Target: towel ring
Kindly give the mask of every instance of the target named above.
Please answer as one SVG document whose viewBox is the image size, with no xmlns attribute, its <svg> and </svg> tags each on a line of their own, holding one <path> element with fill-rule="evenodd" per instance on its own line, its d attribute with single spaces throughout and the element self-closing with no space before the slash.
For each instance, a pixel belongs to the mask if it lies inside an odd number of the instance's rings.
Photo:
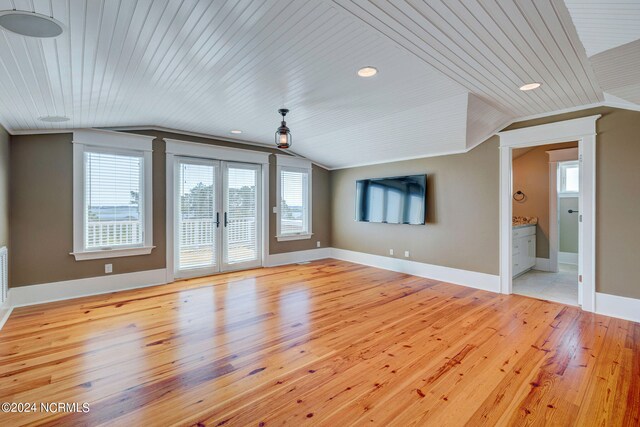
<svg viewBox="0 0 640 427">
<path fill-rule="evenodd" d="M 513 194 L 513 199 L 518 202 L 522 202 L 526 197 L 526 195 L 521 191 L 519 190 Z"/>
</svg>

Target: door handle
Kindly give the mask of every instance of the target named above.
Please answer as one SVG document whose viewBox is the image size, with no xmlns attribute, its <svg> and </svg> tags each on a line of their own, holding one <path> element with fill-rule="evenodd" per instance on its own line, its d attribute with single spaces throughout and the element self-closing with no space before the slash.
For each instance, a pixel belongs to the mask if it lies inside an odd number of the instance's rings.
<svg viewBox="0 0 640 427">
<path fill-rule="evenodd" d="M 219 216 L 219 212 L 216 212 L 216 219 L 215 224 L 216 222 L 216 228 L 219 228 L 220 223 Z"/>
<path fill-rule="evenodd" d="M 569 214 L 573 213 L 577 213 L 580 211 L 576 210 L 569 209 L 568 212 Z"/>
<path fill-rule="evenodd" d="M 224 212 L 224 225 L 226 228 L 228 224 L 227 213 L 228 212 Z"/>
</svg>

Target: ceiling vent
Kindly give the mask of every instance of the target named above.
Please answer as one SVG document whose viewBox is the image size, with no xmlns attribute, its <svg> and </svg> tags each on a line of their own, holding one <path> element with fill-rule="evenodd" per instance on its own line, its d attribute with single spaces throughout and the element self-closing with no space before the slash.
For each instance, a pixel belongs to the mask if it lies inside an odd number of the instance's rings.
<svg viewBox="0 0 640 427">
<path fill-rule="evenodd" d="M 12 11 L 0 11 L 0 27 L 10 32 L 24 36 L 35 38 L 51 38 L 56 37 L 62 34 L 64 30 L 63 24 L 50 17 L 33 12 L 10 10 Z"/>
</svg>

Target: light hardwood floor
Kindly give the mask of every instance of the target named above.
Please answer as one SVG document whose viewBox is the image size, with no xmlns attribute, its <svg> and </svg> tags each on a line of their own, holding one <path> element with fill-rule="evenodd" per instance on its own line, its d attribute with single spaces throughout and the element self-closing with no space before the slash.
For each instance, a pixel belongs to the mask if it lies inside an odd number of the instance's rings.
<svg viewBox="0 0 640 427">
<path fill-rule="evenodd" d="M 0 333 L 0 402 L 89 402 L 90 413 L 0 413 L 0 425 L 13 426 L 22 424 L 152 426 L 156 425 L 267 426 L 284 424 L 305 425 L 436 425 L 638 425 L 640 413 L 640 324 L 582 312 L 578 308 L 514 295 L 501 295 L 335 260 L 325 260 L 306 264 L 238 272 L 155 287 L 16 309 Z"/>
</svg>

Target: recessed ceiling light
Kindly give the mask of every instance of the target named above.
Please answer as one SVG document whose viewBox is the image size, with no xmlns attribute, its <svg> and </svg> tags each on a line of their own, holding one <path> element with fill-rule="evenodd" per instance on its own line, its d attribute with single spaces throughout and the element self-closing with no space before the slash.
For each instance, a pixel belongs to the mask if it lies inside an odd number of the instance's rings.
<svg viewBox="0 0 640 427">
<path fill-rule="evenodd" d="M 236 129 L 232 130 L 231 129 L 230 133 L 235 134 L 240 134 L 243 132 L 240 130 L 234 130 Z"/>
<path fill-rule="evenodd" d="M 51 38 L 56 37 L 63 33 L 64 29 L 64 25 L 52 18 L 47 16 L 32 12 L 20 11 L 10 10 L 12 11 L 0 11 L 0 27 L 13 33 L 29 37 L 40 38 Z"/>
<path fill-rule="evenodd" d="M 65 122 L 70 120 L 70 118 L 65 116 L 42 116 L 38 118 L 39 120 L 45 122 L 54 123 Z"/>
<path fill-rule="evenodd" d="M 361 77 L 372 77 L 376 75 L 378 71 L 375 67 L 370 66 L 366 66 L 358 70 L 357 74 Z"/>
<path fill-rule="evenodd" d="M 519 88 L 519 89 L 523 91 L 527 91 L 535 89 L 540 87 L 541 85 L 542 84 L 537 82 L 533 82 L 531 83 L 525 84 Z"/>
</svg>

